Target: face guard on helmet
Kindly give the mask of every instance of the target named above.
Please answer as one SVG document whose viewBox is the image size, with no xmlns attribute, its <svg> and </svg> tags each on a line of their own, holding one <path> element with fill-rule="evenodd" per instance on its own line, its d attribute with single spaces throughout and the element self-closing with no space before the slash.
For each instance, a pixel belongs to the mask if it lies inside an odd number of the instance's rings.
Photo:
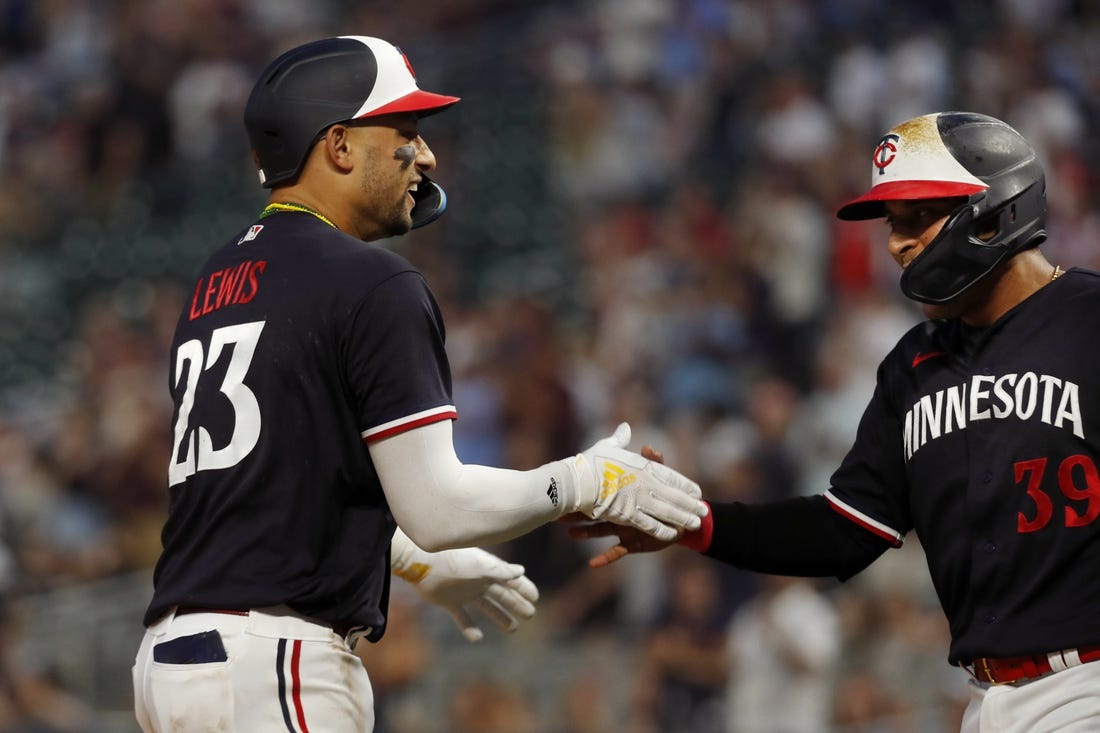
<svg viewBox="0 0 1100 733">
<path fill-rule="evenodd" d="M 1017 131 L 995 118 L 969 112 L 944 112 L 915 118 L 897 125 L 880 140 L 872 158 L 872 189 L 841 207 L 836 216 L 847 221 L 885 217 L 885 201 L 966 197 L 966 202 L 951 213 L 938 235 L 910 262 L 901 276 L 901 289 L 907 297 L 924 303 L 941 304 L 957 298 L 1008 258 L 1045 240 L 1046 205 L 1044 171 L 1032 147 Z"/>
<path fill-rule="evenodd" d="M 440 112 L 460 99 L 419 90 L 409 61 L 397 47 L 381 39 L 364 36 L 344 36 L 311 42 L 285 52 L 268 65 L 253 88 L 245 108 L 244 121 L 258 169 L 261 185 L 270 188 L 291 183 L 296 179 L 312 147 L 327 128 L 334 124 L 400 112 L 415 112 L 421 117 Z M 442 188 L 423 173 L 411 215 L 414 228 L 432 222 L 444 212 L 447 200 Z"/>
</svg>

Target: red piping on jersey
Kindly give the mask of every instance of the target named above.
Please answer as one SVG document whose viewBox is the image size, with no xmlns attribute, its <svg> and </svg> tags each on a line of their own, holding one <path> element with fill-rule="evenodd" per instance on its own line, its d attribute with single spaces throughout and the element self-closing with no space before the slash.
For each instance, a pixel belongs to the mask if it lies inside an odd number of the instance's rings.
<svg viewBox="0 0 1100 733">
<path fill-rule="evenodd" d="M 292 690 L 292 696 L 299 725 L 302 733 L 310 733 L 306 722 L 301 697 L 300 662 L 302 640 L 295 640 L 294 642 L 291 660 Z"/>
<path fill-rule="evenodd" d="M 370 443 L 399 434 L 414 428 L 448 419 L 457 420 L 457 411 L 448 411 L 430 415 L 409 422 L 396 425 L 388 429 L 363 438 L 364 443 Z"/>
<path fill-rule="evenodd" d="M 846 511 L 831 500 L 828 504 L 832 509 L 842 516 L 887 541 L 895 548 L 901 547 L 902 541 L 892 534 L 876 527 L 873 525 Z"/>
</svg>

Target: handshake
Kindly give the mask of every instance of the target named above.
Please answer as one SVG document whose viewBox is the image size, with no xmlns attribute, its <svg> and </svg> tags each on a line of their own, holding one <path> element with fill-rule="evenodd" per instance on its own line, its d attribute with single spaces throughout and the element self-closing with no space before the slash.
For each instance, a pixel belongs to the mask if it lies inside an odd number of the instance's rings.
<svg viewBox="0 0 1100 733">
<path fill-rule="evenodd" d="M 588 518 L 635 528 L 661 542 L 673 542 L 684 532 L 698 529 L 709 508 L 702 502 L 700 486 L 671 468 L 626 449 L 631 437 L 630 426 L 625 422 L 620 424 L 611 436 L 601 440 L 569 461 L 573 474 L 575 491 L 573 505 L 565 508 L 566 513 L 579 513 Z"/>
<path fill-rule="evenodd" d="M 621 423 L 613 434 L 574 457 L 557 463 L 555 472 L 562 482 L 552 479 L 547 493 L 569 520 L 596 519 L 596 524 L 572 526 L 570 535 L 579 538 L 619 535 L 620 543 L 589 562 L 594 568 L 609 564 L 631 552 L 658 550 L 679 538 L 683 532 L 697 530 L 709 509 L 702 501 L 699 485 L 659 462 L 626 450 L 632 436 L 628 423 Z M 534 615 L 539 592 L 522 565 L 509 563 L 477 547 L 463 547 L 430 553 L 420 549 L 398 528 L 391 543 L 391 567 L 394 574 L 412 583 L 426 600 L 449 611 L 468 640 L 478 642 L 484 634 L 469 611 L 474 606 L 503 630 L 510 631 Z"/>
</svg>

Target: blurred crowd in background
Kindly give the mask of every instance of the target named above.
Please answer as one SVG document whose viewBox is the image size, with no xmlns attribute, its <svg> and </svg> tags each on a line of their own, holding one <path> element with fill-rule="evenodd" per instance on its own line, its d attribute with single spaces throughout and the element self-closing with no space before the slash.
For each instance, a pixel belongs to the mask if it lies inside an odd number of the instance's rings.
<svg viewBox="0 0 1100 733">
<path fill-rule="evenodd" d="M 459 105 L 421 125 L 451 204 L 443 220 L 388 243 L 423 269 L 441 304 L 455 379 L 457 448 L 463 461 L 526 469 L 580 450 L 626 419 L 634 426 L 633 448 L 649 442 L 716 500 L 765 500 L 823 491 L 850 444 L 881 359 L 920 313 L 901 297 L 882 222 L 839 222 L 837 204 L 866 189 L 873 145 L 895 121 L 942 109 L 969 109 L 1006 119 L 1032 141 L 1047 164 L 1050 260 L 1064 266 L 1100 267 L 1097 172 L 1100 154 L 1100 3 L 1093 0 L 575 0 L 450 0 L 434 3 L 345 0 L 0 0 L 0 730 L 38 733 L 132 731 L 127 698 L 97 693 L 58 661 L 79 651 L 28 643 L 29 607 L 43 608 L 111 579 L 131 578 L 139 597 L 147 597 L 165 506 L 171 411 L 167 359 L 172 329 L 202 257 L 252 222 L 264 202 L 240 123 L 244 99 L 263 64 L 291 45 L 325 35 L 376 34 L 406 51 L 424 88 L 464 97 Z M 491 550 L 524 565 L 543 593 L 538 617 L 515 635 L 470 645 L 406 589 L 396 588 L 390 631 L 380 645 L 359 645 L 378 697 L 378 733 L 675 733 L 953 730 L 965 699 L 965 674 L 946 665 L 947 634 L 915 536 L 847 584 L 763 577 L 734 570 L 679 548 L 593 571 L 585 560 L 604 545 L 571 541 L 557 524 Z M 126 619 L 136 651 L 141 609 Z M 128 681 L 128 666 L 94 672 Z"/>
</svg>

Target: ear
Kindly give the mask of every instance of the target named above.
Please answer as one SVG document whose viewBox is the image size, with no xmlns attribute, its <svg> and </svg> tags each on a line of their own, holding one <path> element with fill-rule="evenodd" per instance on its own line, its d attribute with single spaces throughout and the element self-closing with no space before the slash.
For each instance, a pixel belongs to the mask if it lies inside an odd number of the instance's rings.
<svg viewBox="0 0 1100 733">
<path fill-rule="evenodd" d="M 350 131 L 348 126 L 337 123 L 328 128 L 321 142 L 327 160 L 339 173 L 349 173 L 354 166 L 352 157 Z"/>
</svg>

